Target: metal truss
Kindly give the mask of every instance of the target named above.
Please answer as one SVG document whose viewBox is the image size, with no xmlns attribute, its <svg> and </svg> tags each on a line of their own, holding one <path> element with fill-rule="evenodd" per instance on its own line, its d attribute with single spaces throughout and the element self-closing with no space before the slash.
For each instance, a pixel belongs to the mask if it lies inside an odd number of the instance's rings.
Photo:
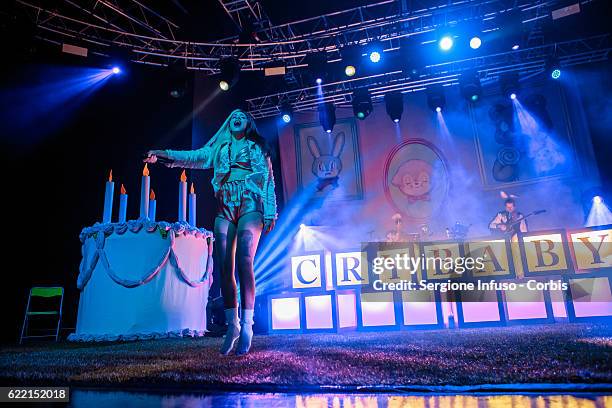
<svg viewBox="0 0 612 408">
<path fill-rule="evenodd" d="M 169 44 L 176 40 L 175 34 L 179 27 L 170 20 L 138 0 L 121 1 L 117 0 L 93 0 L 89 1 L 65 0 L 55 5 L 55 9 L 48 8 L 48 2 L 32 0 L 20 1 L 16 2 L 27 10 L 39 29 L 39 37 L 45 40 L 57 43 L 65 42 L 86 47 L 94 53 L 106 55 L 113 46 L 120 46 L 128 49 L 141 48 L 149 48 L 157 41 L 165 41 Z"/>
<path fill-rule="evenodd" d="M 277 34 L 270 30 L 272 25 L 260 2 L 256 0 L 218 0 L 220 4 L 231 19 L 240 30 L 251 31 L 256 39 L 273 40 L 278 38 L 269 34 Z"/>
<path fill-rule="evenodd" d="M 166 65 L 178 62 L 184 63 L 187 68 L 212 73 L 217 72 L 218 59 L 230 56 L 238 58 L 243 70 L 262 70 L 267 64 L 282 62 L 289 69 L 303 67 L 306 54 L 318 51 L 326 51 L 330 60 L 339 58 L 341 49 L 347 45 L 380 41 L 386 51 L 399 48 L 399 40 L 404 37 L 431 32 L 442 26 L 451 26 L 475 19 L 497 22 L 495 17 L 514 9 L 520 9 L 525 25 L 536 26 L 538 21 L 550 15 L 550 11 L 562 4 L 562 0 L 449 0 L 442 5 L 431 6 L 432 0 L 384 0 L 379 2 L 280 25 L 272 25 L 258 0 L 218 0 L 233 21 L 242 29 L 250 21 L 255 39 L 248 43 L 241 43 L 239 36 L 208 42 L 179 41 L 174 37 L 178 26 L 137 0 L 91 0 L 87 1 L 67 0 L 52 10 L 44 0 L 16 0 L 29 11 L 45 39 L 59 43 L 72 41 L 83 43 L 94 51 L 103 53 L 111 46 L 127 47 L 134 52 L 134 62 L 158 65 Z"/>
<path fill-rule="evenodd" d="M 321 93 L 315 86 L 301 88 L 281 93 L 272 94 L 247 100 L 250 113 L 257 119 L 281 114 L 278 106 L 283 102 L 290 103 L 296 112 L 315 109 L 319 103 L 331 102 L 338 106 L 350 106 L 354 89 L 367 88 L 374 102 L 383 98 L 386 93 L 393 92 L 407 93 L 423 90 L 432 85 L 439 84 L 446 86 L 457 85 L 462 72 L 475 70 L 479 72 L 483 84 L 495 80 L 502 74 L 508 72 L 518 72 L 521 78 L 525 79 L 543 72 L 548 57 L 557 56 L 562 67 L 607 60 L 611 49 L 610 33 L 587 38 L 564 42 L 540 45 L 520 50 L 446 62 L 425 67 L 418 76 L 408 76 L 402 70 L 391 71 L 354 79 L 348 79 L 322 85 Z"/>
<path fill-rule="evenodd" d="M 256 118 L 277 115 L 279 102 L 290 102 L 296 111 L 310 109 L 322 102 L 333 102 L 341 106 L 350 104 L 352 91 L 367 86 L 375 101 L 389 91 L 412 92 L 437 83 L 448 85 L 456 84 L 462 71 L 477 69 L 485 82 L 505 71 L 517 71 L 524 77 L 543 71 L 546 57 L 556 55 L 565 66 L 607 59 L 610 47 L 608 35 L 557 43 L 546 44 L 541 24 L 550 18 L 551 11 L 565 5 L 564 0 L 448 0 L 443 2 L 427 0 L 388 0 L 279 25 L 272 25 L 259 0 L 217 0 L 243 34 L 210 42 L 192 42 L 179 40 L 180 27 L 139 0 L 57 0 L 60 4 L 51 9 L 46 0 L 16 0 L 30 15 L 39 29 L 39 38 L 57 43 L 65 42 L 86 47 L 93 53 L 107 55 L 117 48 L 131 51 L 131 59 L 138 63 L 166 66 L 180 63 L 189 69 L 208 74 L 218 73 L 218 61 L 225 57 L 237 58 L 243 70 L 257 71 L 272 63 L 286 65 L 290 90 L 247 100 L 250 110 Z M 329 83 L 323 85 L 322 96 L 317 96 L 316 88 L 310 86 L 304 71 L 306 55 L 316 52 L 326 52 L 329 62 L 339 61 L 344 47 L 378 42 L 386 52 L 398 52 L 403 38 L 412 37 L 423 41 L 434 37 L 431 33 L 442 27 L 454 28 L 472 22 L 485 22 L 491 32 L 502 28 L 505 13 L 519 10 L 526 37 L 523 49 L 425 66 L 417 75 L 408 76 L 399 70 Z M 579 0 L 583 4 L 599 0 Z"/>
</svg>

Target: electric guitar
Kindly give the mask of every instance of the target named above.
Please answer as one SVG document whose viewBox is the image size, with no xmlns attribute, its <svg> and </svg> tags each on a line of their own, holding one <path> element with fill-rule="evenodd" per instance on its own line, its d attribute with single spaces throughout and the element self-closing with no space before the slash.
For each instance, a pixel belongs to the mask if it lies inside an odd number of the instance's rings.
<svg viewBox="0 0 612 408">
<path fill-rule="evenodd" d="M 524 220 L 534 215 L 538 215 L 547 212 L 543 209 L 541 210 L 537 210 L 516 219 L 510 220 L 504 223 L 498 224 L 497 228 L 490 228 L 491 233 L 498 236 L 510 237 L 521 231 L 520 230 L 520 223 Z M 503 225 L 507 228 L 505 230 L 501 230 L 498 226 Z"/>
</svg>

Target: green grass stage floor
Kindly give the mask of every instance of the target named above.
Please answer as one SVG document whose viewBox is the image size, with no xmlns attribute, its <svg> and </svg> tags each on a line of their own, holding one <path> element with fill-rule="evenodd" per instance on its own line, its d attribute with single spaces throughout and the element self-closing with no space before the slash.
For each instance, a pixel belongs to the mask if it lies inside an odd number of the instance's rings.
<svg viewBox="0 0 612 408">
<path fill-rule="evenodd" d="M 583 383 L 612 384 L 612 326 L 591 324 L 557 324 L 490 328 L 397 332 L 255 336 L 251 353 L 242 357 L 218 355 L 221 338 L 171 339 L 119 343 L 75 344 L 66 342 L 2 347 L 0 354 L 0 384 L 5 385 L 66 385 L 82 387 L 151 388 L 171 388 L 178 387 L 223 390 L 291 389 L 300 390 L 334 387 L 363 387 L 370 388 L 494 384 L 542 383 L 570 384 Z"/>
</svg>

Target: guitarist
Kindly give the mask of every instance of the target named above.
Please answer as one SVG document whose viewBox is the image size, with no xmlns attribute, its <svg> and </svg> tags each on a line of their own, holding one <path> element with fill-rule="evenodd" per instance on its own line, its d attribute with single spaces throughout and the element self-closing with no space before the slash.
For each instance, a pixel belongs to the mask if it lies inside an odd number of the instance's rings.
<svg viewBox="0 0 612 408">
<path fill-rule="evenodd" d="M 517 211 L 515 201 L 511 196 L 505 200 L 505 210 L 498 212 L 489 225 L 490 230 L 498 235 L 506 235 L 513 236 L 520 231 L 521 232 L 527 232 L 528 230 L 526 220 L 524 219 L 517 223 L 513 222 L 522 218 L 523 218 L 523 214 Z"/>
</svg>

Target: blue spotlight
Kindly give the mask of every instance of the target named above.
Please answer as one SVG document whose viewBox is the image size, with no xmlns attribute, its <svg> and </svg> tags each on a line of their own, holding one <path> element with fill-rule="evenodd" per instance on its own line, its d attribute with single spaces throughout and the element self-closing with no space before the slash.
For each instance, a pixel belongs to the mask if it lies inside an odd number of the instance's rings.
<svg viewBox="0 0 612 408">
<path fill-rule="evenodd" d="M 602 197 L 598 195 L 597 195 L 593 197 L 593 203 L 596 204 L 601 204 L 603 201 Z"/>
<path fill-rule="evenodd" d="M 380 60 L 381 59 L 381 55 L 379 51 L 372 51 L 369 55 L 369 57 L 370 61 L 374 63 L 378 63 Z"/>
<path fill-rule="evenodd" d="M 323 81 L 324 80 L 320 77 L 317 77 L 315 81 L 317 85 L 321 85 Z"/>
<path fill-rule="evenodd" d="M 517 96 L 516 93 L 511 93 L 510 96 L 511 99 L 514 100 L 515 100 Z"/>
<path fill-rule="evenodd" d="M 552 80 L 553 79 L 559 79 L 561 75 L 561 70 L 559 69 L 554 69 L 551 73 Z"/>
<path fill-rule="evenodd" d="M 112 66 L 111 72 L 114 74 L 120 74 L 121 72 L 121 70 L 119 66 L 114 66 L 113 68 Z"/>
<path fill-rule="evenodd" d="M 513 50 L 517 50 L 521 47 L 520 46 L 519 44 L 516 44 L 512 45 L 511 49 Z"/>
<path fill-rule="evenodd" d="M 286 101 L 280 105 L 279 109 L 281 114 L 281 118 L 284 123 L 288 123 L 291 122 L 293 114 L 293 110 L 291 105 L 290 102 Z"/>
<path fill-rule="evenodd" d="M 299 227 L 301 228 L 299 229 L 303 229 L 302 230 L 306 228 L 306 225 L 303 223 L 301 223 Z"/>
<path fill-rule="evenodd" d="M 452 47 L 454 42 L 453 41 L 452 37 L 448 35 L 446 35 L 441 38 L 438 43 L 441 50 L 446 51 L 450 50 Z"/>
<path fill-rule="evenodd" d="M 471 38 L 469 44 L 472 49 L 477 49 L 481 46 L 482 42 L 482 40 L 477 36 L 475 36 Z"/>
<path fill-rule="evenodd" d="M 435 110 L 436 110 L 436 112 L 440 113 L 442 110 L 443 109 L 439 106 L 437 106 Z"/>
</svg>

